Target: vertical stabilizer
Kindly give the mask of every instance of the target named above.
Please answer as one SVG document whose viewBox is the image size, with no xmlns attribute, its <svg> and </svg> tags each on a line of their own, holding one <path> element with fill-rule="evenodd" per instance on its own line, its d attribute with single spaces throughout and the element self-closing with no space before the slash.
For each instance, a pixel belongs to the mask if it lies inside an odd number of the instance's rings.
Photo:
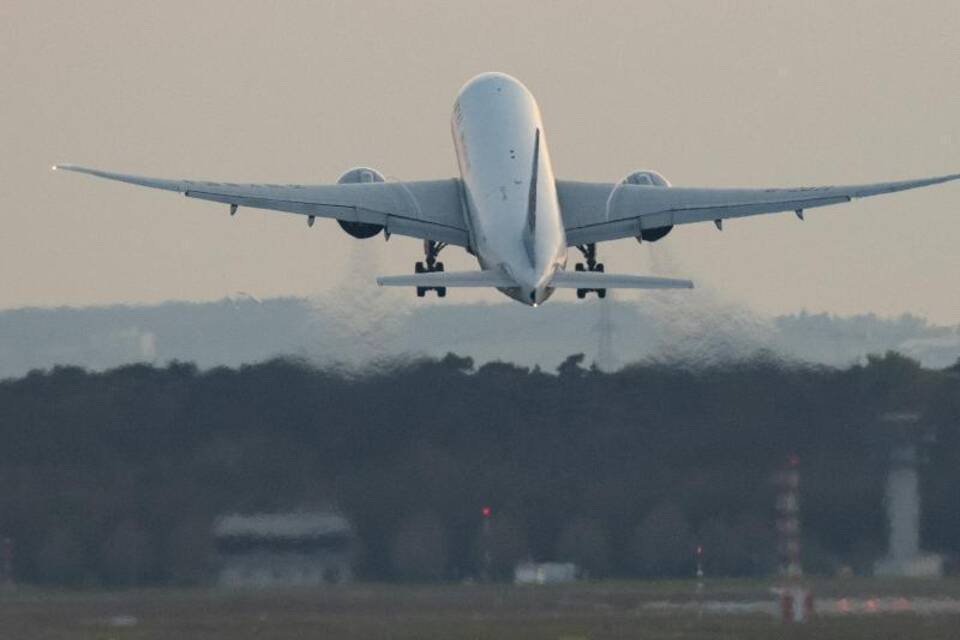
<svg viewBox="0 0 960 640">
<path fill-rule="evenodd" d="M 524 233 L 524 242 L 531 264 L 536 264 L 535 253 L 535 244 L 536 214 L 539 176 L 540 128 L 535 129 L 535 135 L 528 201 L 526 223 L 526 227 Z"/>
</svg>

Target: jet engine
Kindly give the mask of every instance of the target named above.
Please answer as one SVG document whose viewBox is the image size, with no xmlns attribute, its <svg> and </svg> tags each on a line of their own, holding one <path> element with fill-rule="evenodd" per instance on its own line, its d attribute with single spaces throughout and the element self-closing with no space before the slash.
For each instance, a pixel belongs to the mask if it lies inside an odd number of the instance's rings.
<svg viewBox="0 0 960 640">
<path fill-rule="evenodd" d="M 669 181 L 656 171 L 648 170 L 643 170 L 632 173 L 622 180 L 622 184 L 630 184 L 670 188 L 671 185 Z M 639 242 L 647 241 L 652 242 L 662 239 L 672 230 L 673 226 L 666 226 L 642 230 L 640 235 L 636 237 Z"/>
<path fill-rule="evenodd" d="M 385 228 L 381 225 L 367 223 L 341 220 L 337 220 L 339 225 L 346 233 L 355 238 L 360 239 L 372 238 L 380 233 Z M 357 183 L 384 182 L 385 178 L 376 170 L 364 167 L 358 167 L 350 170 L 343 174 L 337 181 L 338 184 Z"/>
</svg>

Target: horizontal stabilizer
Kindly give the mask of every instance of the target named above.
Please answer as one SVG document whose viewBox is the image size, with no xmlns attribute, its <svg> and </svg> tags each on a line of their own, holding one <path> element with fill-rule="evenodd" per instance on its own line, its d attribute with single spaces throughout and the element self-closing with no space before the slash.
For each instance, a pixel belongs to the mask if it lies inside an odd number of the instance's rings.
<svg viewBox="0 0 960 640">
<path fill-rule="evenodd" d="M 687 280 L 633 275 L 611 274 L 596 272 L 573 272 L 561 271 L 555 275 L 549 286 L 553 288 L 564 289 L 612 289 L 616 288 L 637 289 L 693 289 L 693 281 Z"/>
<path fill-rule="evenodd" d="M 441 287 L 456 288 L 481 288 L 486 287 L 505 288 L 516 287 L 517 283 L 500 271 L 489 270 L 481 271 L 457 272 L 434 272 L 394 276 L 383 276 L 376 278 L 379 286 L 411 286 L 431 288 Z"/>
</svg>

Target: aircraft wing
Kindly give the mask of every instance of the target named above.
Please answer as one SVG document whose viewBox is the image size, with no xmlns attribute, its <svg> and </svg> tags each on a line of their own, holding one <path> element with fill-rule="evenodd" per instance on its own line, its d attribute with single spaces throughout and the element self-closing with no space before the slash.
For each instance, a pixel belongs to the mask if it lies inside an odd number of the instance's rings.
<svg viewBox="0 0 960 640">
<path fill-rule="evenodd" d="M 853 199 L 918 188 L 960 179 L 960 174 L 922 179 L 862 185 L 757 189 L 730 189 L 667 187 L 646 185 L 557 181 L 558 196 L 567 236 L 567 243 L 571 246 L 638 236 L 642 231 L 713 220 L 719 227 L 724 219 L 787 211 L 797 212 L 798 217 L 806 209 L 848 202 Z"/>
<path fill-rule="evenodd" d="M 182 193 L 186 196 L 231 205 L 231 213 L 238 207 L 264 209 L 315 217 L 332 218 L 344 221 L 382 225 L 387 233 L 432 240 L 465 247 L 469 247 L 469 234 L 462 210 L 460 181 L 455 179 L 403 182 L 381 182 L 311 185 L 248 184 L 183 180 L 170 180 L 115 173 L 71 165 L 58 165 L 53 169 L 71 171 L 146 187 Z"/>
</svg>

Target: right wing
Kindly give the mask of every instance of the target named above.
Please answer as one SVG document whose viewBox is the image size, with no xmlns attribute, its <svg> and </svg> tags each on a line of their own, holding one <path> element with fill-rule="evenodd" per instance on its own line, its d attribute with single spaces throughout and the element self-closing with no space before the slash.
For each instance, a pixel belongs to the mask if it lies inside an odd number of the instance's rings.
<svg viewBox="0 0 960 640">
<path fill-rule="evenodd" d="M 462 210 L 460 181 L 455 179 L 403 182 L 381 182 L 309 185 L 244 184 L 161 179 L 115 173 L 71 165 L 57 165 L 53 169 L 71 171 L 146 187 L 178 192 L 190 197 L 236 206 L 279 211 L 313 217 L 334 218 L 342 221 L 382 225 L 387 233 L 437 241 L 464 247 L 470 246 L 469 233 Z"/>
<path fill-rule="evenodd" d="M 960 179 L 960 174 L 932 178 L 862 185 L 761 189 L 664 187 L 646 185 L 557 181 L 557 191 L 567 236 L 567 243 L 571 246 L 638 236 L 645 230 L 660 229 L 678 225 L 710 221 L 719 224 L 724 219 L 795 210 L 801 216 L 804 209 L 848 202 L 853 199 L 923 187 Z"/>
</svg>

